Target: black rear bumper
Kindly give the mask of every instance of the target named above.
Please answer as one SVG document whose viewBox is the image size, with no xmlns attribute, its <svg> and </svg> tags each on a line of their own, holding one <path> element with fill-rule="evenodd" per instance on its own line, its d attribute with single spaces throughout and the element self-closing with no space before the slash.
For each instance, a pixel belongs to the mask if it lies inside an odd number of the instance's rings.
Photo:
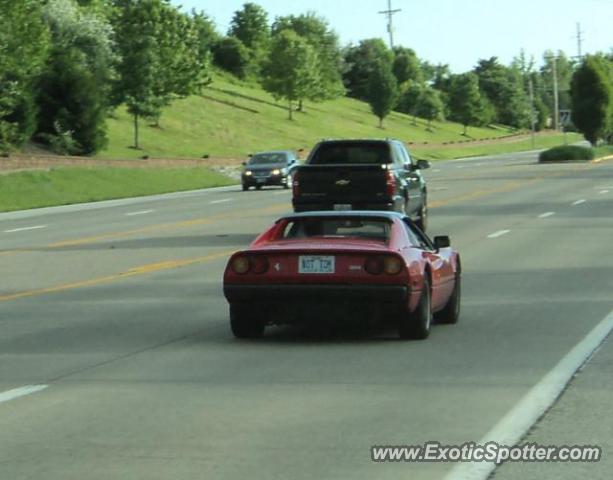
<svg viewBox="0 0 613 480">
<path fill-rule="evenodd" d="M 339 200 L 338 202 L 333 203 L 327 202 L 323 203 L 315 202 L 307 202 L 293 201 L 293 207 L 295 212 L 320 211 L 330 211 L 337 210 L 334 205 L 351 205 L 351 210 L 362 210 L 385 211 L 395 211 L 397 206 L 392 202 L 352 202 Z"/>
<path fill-rule="evenodd" d="M 397 285 L 319 285 L 224 285 L 224 295 L 229 302 L 262 302 L 315 301 L 340 302 L 353 301 L 365 301 L 387 303 L 403 303 L 408 300 L 409 290 L 407 286 Z"/>
</svg>

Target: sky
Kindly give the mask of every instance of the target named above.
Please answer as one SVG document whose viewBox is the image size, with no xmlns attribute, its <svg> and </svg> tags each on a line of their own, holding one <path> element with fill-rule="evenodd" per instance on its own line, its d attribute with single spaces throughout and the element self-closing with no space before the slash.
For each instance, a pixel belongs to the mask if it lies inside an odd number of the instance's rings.
<svg viewBox="0 0 613 480">
<path fill-rule="evenodd" d="M 394 44 L 413 48 L 421 59 L 436 64 L 449 64 L 454 74 L 471 70 L 479 59 L 497 56 L 503 64 L 509 64 L 522 49 L 540 65 L 545 50 L 563 51 L 569 56 L 577 56 L 577 21 L 582 26 L 582 54 L 613 49 L 613 0 L 430 0 L 392 0 L 392 9 L 402 9 L 394 17 Z M 386 16 L 377 13 L 387 9 L 387 0 L 250 0 L 267 10 L 271 22 L 278 16 L 303 13 L 313 11 L 325 18 L 338 35 L 342 45 L 355 44 L 363 39 L 379 37 L 389 43 Z M 182 6 L 184 11 L 196 10 L 203 11 L 214 21 L 220 33 L 226 33 L 234 12 L 242 7 L 246 0 L 170 0 L 173 4 Z"/>
</svg>

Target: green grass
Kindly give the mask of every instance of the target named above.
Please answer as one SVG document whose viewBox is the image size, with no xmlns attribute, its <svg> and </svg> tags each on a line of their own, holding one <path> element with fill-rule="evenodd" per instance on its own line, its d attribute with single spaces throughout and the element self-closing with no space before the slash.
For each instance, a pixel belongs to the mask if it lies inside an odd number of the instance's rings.
<svg viewBox="0 0 613 480">
<path fill-rule="evenodd" d="M 605 145 L 594 148 L 595 158 L 600 158 L 607 157 L 613 155 L 613 145 Z"/>
<path fill-rule="evenodd" d="M 309 149 L 322 138 L 397 138 L 407 142 L 426 142 L 430 144 L 466 140 L 461 125 L 450 122 L 433 122 L 431 130 L 421 118 L 414 126 L 412 117 L 394 112 L 385 120 L 384 129 L 378 128 L 378 121 L 366 103 L 347 98 L 342 98 L 318 104 L 306 102 L 304 112 L 295 112 L 293 121 L 289 121 L 285 102 L 278 102 L 256 85 L 239 81 L 228 75 L 216 73 L 212 84 L 202 91 L 202 95 L 176 100 L 163 113 L 159 128 L 149 126 L 145 120 L 141 125 L 140 151 L 129 148 L 133 143 L 133 121 L 123 107 L 117 110 L 114 118 L 109 120 L 109 146 L 97 156 L 104 158 L 137 158 L 143 155 L 154 157 L 201 157 L 206 154 L 224 158 L 243 158 L 251 152 L 272 149 Z M 514 133 L 511 129 L 503 127 L 475 128 L 470 127 L 468 133 L 474 139 L 497 138 Z"/>
<path fill-rule="evenodd" d="M 146 195 L 226 185 L 236 183 L 216 172 L 200 168 L 149 168 L 145 169 L 129 168 L 106 168 L 100 167 L 95 169 L 79 168 L 58 168 L 47 171 L 31 171 L 0 175 L 0 211 L 8 211 L 50 206 Z"/>
<path fill-rule="evenodd" d="M 411 149 L 417 158 L 432 160 L 441 160 L 464 157 L 510 153 L 538 149 L 545 149 L 569 143 L 577 142 L 583 139 L 581 135 L 573 133 L 564 134 L 563 133 L 536 136 L 534 146 L 530 138 L 524 138 L 518 141 L 510 140 L 501 140 L 496 142 L 481 144 L 464 144 L 456 146 L 451 145 L 442 147 L 436 147 L 428 148 L 417 146 Z"/>
</svg>

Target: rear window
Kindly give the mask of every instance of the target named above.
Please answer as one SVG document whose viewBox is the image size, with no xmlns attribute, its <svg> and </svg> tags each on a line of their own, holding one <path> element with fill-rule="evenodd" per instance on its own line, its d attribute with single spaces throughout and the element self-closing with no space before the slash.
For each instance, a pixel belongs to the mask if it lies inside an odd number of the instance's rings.
<svg viewBox="0 0 613 480">
<path fill-rule="evenodd" d="M 385 164 L 390 163 L 390 152 L 388 144 L 383 142 L 357 142 L 351 143 L 340 142 L 338 143 L 322 143 L 316 150 L 308 163 L 312 165 L 341 164 Z"/>
<path fill-rule="evenodd" d="M 287 161 L 287 155 L 282 153 L 265 153 L 261 154 L 257 154 L 252 157 L 248 163 L 251 165 L 265 164 L 284 163 Z"/>
<path fill-rule="evenodd" d="M 301 218 L 289 220 L 283 232 L 282 239 L 301 239 L 315 237 L 350 238 L 360 238 L 388 242 L 390 236 L 391 224 L 388 220 L 373 218 Z"/>
</svg>

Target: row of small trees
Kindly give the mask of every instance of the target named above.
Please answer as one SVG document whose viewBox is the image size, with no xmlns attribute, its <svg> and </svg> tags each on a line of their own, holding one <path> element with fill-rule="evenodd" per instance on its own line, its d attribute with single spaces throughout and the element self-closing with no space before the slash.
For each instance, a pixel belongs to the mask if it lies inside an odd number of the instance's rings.
<svg viewBox="0 0 613 480">
<path fill-rule="evenodd" d="M 580 67 L 561 53 L 547 52 L 540 70 L 522 53 L 507 67 L 494 58 L 480 60 L 472 71 L 453 75 L 447 65 L 434 65 L 419 59 L 413 50 L 400 46 L 391 51 L 381 39 L 369 39 L 343 48 L 329 23 L 314 13 L 278 17 L 271 23 L 264 8 L 249 2 L 234 14 L 227 35 L 221 36 L 205 13 L 185 13 L 164 0 L 0 0 L 0 148 L 21 145 L 31 137 L 47 143 L 60 153 L 91 154 L 103 148 L 107 140 L 105 120 L 119 104 L 125 104 L 134 121 L 134 147 L 139 147 L 139 125 L 143 118 L 158 126 L 163 109 L 175 98 L 200 93 L 210 81 L 211 63 L 237 76 L 258 82 L 277 99 L 286 102 L 290 119 L 295 110 L 304 110 L 304 101 L 319 102 L 345 95 L 367 101 L 380 122 L 394 109 L 428 121 L 449 119 L 467 126 L 499 123 L 523 129 L 531 126 L 532 103 L 536 111 L 536 129 L 544 128 L 552 115 L 554 61 L 557 72 L 560 109 L 573 109 L 575 123 L 591 141 L 611 134 L 611 55 L 588 58 Z M 596 127 L 590 124 L 594 118 L 602 118 Z M 528 93 L 531 85 L 534 93 L 533 104 Z"/>
<path fill-rule="evenodd" d="M 185 14 L 164 0 L 77 0 L 0 0 L 0 146 L 5 149 L 11 146 L 19 146 L 31 138 L 48 143 L 57 153 L 90 154 L 103 148 L 107 141 L 105 120 L 117 105 L 125 104 L 134 119 L 135 133 L 134 145 L 138 148 L 138 134 L 139 118 L 146 117 L 157 123 L 164 107 L 175 97 L 196 93 L 209 82 L 211 49 L 217 35 L 209 19 L 204 14 Z"/>
</svg>

